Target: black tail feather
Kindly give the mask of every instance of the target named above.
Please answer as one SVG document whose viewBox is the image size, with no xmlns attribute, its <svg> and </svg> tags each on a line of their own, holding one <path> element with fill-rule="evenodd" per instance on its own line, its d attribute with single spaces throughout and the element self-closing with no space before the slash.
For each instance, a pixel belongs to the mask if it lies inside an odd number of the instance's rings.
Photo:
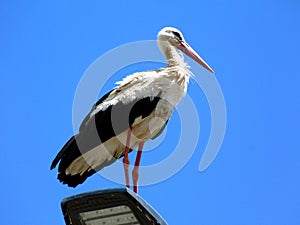
<svg viewBox="0 0 300 225">
<path fill-rule="evenodd" d="M 96 171 L 92 169 L 86 171 L 82 174 L 76 174 L 74 175 L 66 174 L 66 170 L 69 165 L 78 157 L 80 157 L 81 153 L 79 149 L 76 140 L 76 135 L 72 137 L 69 140 L 63 147 L 54 159 L 51 165 L 50 170 L 54 169 L 57 165 L 59 163 L 57 179 L 64 184 L 66 184 L 70 187 L 75 187 L 78 185 L 83 183 L 89 176 L 93 175 Z"/>
<path fill-rule="evenodd" d="M 75 135 L 74 137 L 73 135 L 63 147 L 52 162 L 51 167 L 50 165 L 50 170 L 54 169 L 58 163 L 66 153 L 67 151 L 71 151 L 67 149 L 70 149 L 70 146 L 74 145 L 74 141 L 76 145 Z"/>
<path fill-rule="evenodd" d="M 66 175 L 65 171 L 58 172 L 57 179 L 64 184 L 66 184 L 70 187 L 76 187 L 78 185 L 83 183 L 89 176 L 93 175 L 96 171 L 92 169 L 90 171 L 86 171 L 84 174 L 80 175 L 81 174 L 71 175 Z"/>
</svg>

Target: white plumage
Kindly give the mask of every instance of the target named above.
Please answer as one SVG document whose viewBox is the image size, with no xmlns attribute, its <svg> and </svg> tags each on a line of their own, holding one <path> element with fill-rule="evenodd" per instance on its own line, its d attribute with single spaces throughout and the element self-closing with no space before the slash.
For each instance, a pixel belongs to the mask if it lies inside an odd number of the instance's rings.
<svg viewBox="0 0 300 225">
<path fill-rule="evenodd" d="M 117 86 L 110 92 L 98 101 L 84 120 L 81 125 L 79 133 L 70 139 L 58 154 L 51 165 L 52 170 L 60 160 L 58 179 L 62 182 L 74 187 L 81 183 L 89 176 L 123 156 L 126 184 L 129 188 L 128 167 L 129 162 L 128 157 L 129 151 L 138 147 L 139 149 L 133 173 L 134 189 L 137 193 L 138 168 L 144 142 L 157 136 L 161 133 L 172 114 L 174 108 L 180 101 L 187 91 L 187 87 L 191 73 L 188 66 L 183 60 L 183 56 L 180 50 L 189 56 L 208 70 L 213 73 L 213 71 L 189 45 L 185 41 L 180 31 L 174 28 L 168 27 L 161 30 L 158 35 L 158 44 L 168 63 L 166 68 L 150 71 L 135 73 L 126 77 L 121 81 L 117 82 Z"/>
</svg>

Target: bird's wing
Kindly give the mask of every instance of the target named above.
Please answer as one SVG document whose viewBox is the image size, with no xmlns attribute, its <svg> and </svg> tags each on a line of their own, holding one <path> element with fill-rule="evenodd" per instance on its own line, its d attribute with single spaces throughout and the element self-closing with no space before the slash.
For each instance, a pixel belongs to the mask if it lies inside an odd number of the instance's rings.
<svg viewBox="0 0 300 225">
<path fill-rule="evenodd" d="M 64 146 L 52 162 L 51 170 L 59 163 L 58 174 L 58 179 L 62 182 L 70 186 L 74 187 L 83 182 L 88 177 L 105 166 L 111 164 L 116 156 L 113 152 L 107 152 L 103 146 L 106 141 L 125 131 L 134 123 L 137 118 L 144 118 L 152 113 L 160 99 L 159 94 L 159 89 L 152 88 L 150 85 L 152 77 L 147 74 L 134 74 L 124 79 L 115 89 L 105 95 L 94 105 L 89 113 L 84 119 L 79 129 L 79 133 L 70 139 Z M 84 153 L 93 164 L 92 167 L 82 156 Z"/>
<path fill-rule="evenodd" d="M 154 87 L 156 78 L 157 78 L 158 71 L 146 71 L 148 72 L 136 73 L 128 76 L 121 81 L 116 83 L 119 85 L 111 91 L 104 95 L 92 108 L 81 124 L 79 130 L 80 132 L 88 126 L 90 122 L 95 122 L 98 118 L 98 122 L 101 124 L 100 118 L 105 119 L 109 121 L 114 118 L 109 117 L 112 112 L 116 119 L 118 118 L 119 114 L 130 114 L 129 120 L 129 124 L 132 125 L 135 119 L 141 116 L 146 117 L 154 110 L 157 103 L 159 99 L 162 89 L 159 89 L 160 85 L 159 84 Z M 128 123 L 128 118 L 124 121 Z"/>
<path fill-rule="evenodd" d="M 85 127 L 87 123 L 90 120 L 91 116 L 91 115 L 98 105 L 99 105 L 104 101 L 106 100 L 109 95 L 110 95 L 113 90 L 110 91 L 101 97 L 92 107 L 89 113 L 86 115 L 81 124 L 79 130 L 80 131 Z"/>
</svg>

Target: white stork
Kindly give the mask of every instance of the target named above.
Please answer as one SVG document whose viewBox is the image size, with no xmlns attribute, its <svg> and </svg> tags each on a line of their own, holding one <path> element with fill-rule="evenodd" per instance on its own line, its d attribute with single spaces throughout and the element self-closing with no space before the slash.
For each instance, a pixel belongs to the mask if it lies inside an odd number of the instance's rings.
<svg viewBox="0 0 300 225">
<path fill-rule="evenodd" d="M 138 172 L 143 146 L 146 141 L 153 139 L 160 135 L 167 123 L 175 107 L 185 94 L 191 73 L 188 66 L 184 61 L 183 56 L 180 50 L 197 62 L 211 73 L 215 73 L 205 62 L 185 41 L 180 31 L 171 27 L 165 27 L 158 34 L 158 45 L 165 57 L 168 63 L 167 67 L 156 70 L 135 73 L 126 77 L 122 81 L 118 82 L 118 86 L 101 98 L 92 108 L 90 112 L 85 118 L 80 126 L 79 133 L 71 137 L 54 159 L 51 165 L 52 170 L 59 162 L 58 173 L 58 178 L 63 184 L 67 184 L 71 187 L 75 187 L 79 184 L 83 183 L 87 178 L 96 172 L 109 165 L 119 158 L 123 157 L 123 164 L 125 173 L 126 185 L 129 189 L 129 175 L 128 168 L 130 163 L 128 157 L 128 153 L 134 149 L 138 148 L 136 159 L 132 173 L 134 190 L 137 194 L 138 190 Z"/>
</svg>

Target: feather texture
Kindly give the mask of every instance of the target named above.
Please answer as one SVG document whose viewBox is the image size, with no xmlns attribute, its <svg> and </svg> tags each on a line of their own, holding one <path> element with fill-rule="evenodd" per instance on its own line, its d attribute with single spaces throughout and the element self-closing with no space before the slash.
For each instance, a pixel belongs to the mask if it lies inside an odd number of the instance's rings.
<svg viewBox="0 0 300 225">
<path fill-rule="evenodd" d="M 126 144 L 129 128 L 132 133 L 129 146 L 130 152 L 142 142 L 155 138 L 162 133 L 175 107 L 180 101 L 187 91 L 187 87 L 191 73 L 187 64 L 184 63 L 182 54 L 178 52 L 178 49 L 182 50 L 199 63 L 212 71 L 208 65 L 185 43 L 181 33 L 176 28 L 164 28 L 159 32 L 158 39 L 158 43 L 161 50 L 164 54 L 168 63 L 166 68 L 155 70 L 135 73 L 126 77 L 118 83 L 114 89 L 105 95 L 93 106 L 88 114 L 84 119 L 79 129 L 79 133 L 70 138 L 57 155 L 53 161 L 50 168 L 54 169 L 58 163 L 58 179 L 63 183 L 73 187 L 84 182 L 90 176 L 104 167 L 109 165 L 119 158 L 123 156 Z"/>
</svg>

